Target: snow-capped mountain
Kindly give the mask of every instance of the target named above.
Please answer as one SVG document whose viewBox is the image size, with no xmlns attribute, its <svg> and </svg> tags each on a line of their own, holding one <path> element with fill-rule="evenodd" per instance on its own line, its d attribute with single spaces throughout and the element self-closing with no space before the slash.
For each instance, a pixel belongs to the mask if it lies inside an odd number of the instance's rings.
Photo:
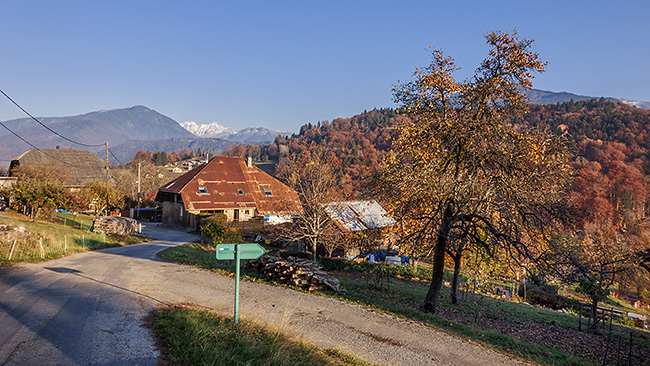
<svg viewBox="0 0 650 366">
<path fill-rule="evenodd" d="M 531 103 L 538 104 L 553 104 L 566 102 L 570 100 L 577 101 L 593 99 L 600 99 L 600 97 L 579 95 L 568 92 L 555 92 L 536 89 L 531 89 L 524 92 L 529 99 L 530 99 Z M 650 109 L 650 102 L 646 101 L 631 100 L 618 97 L 603 97 L 605 100 L 617 103 L 618 102 L 639 108 Z"/>
<path fill-rule="evenodd" d="M 273 130 L 261 127 L 251 128 L 246 128 L 239 131 L 236 131 L 230 128 L 222 126 L 217 123 L 205 124 L 200 125 L 192 121 L 181 123 L 181 126 L 191 133 L 202 138 L 217 138 L 234 142 L 244 142 L 259 143 L 272 142 L 279 135 L 288 136 L 292 134 L 292 131 L 280 130 Z"/>
<path fill-rule="evenodd" d="M 200 125 L 192 121 L 187 121 L 181 124 L 181 126 L 191 133 L 199 137 L 206 138 L 223 138 L 235 133 L 236 131 L 228 127 L 222 126 L 215 122 L 210 124 L 202 124 Z"/>
</svg>

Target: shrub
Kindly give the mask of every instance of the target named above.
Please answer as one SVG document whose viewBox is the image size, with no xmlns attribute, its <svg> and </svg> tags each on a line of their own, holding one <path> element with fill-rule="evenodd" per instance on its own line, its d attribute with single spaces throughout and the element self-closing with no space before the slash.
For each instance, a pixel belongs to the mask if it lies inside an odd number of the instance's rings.
<svg viewBox="0 0 650 366">
<path fill-rule="evenodd" d="M 550 293 L 544 290 L 543 287 L 536 287 L 527 291 L 527 302 L 544 307 L 556 310 L 569 308 L 573 308 L 573 304 L 565 297 L 552 293 Z"/>
<path fill-rule="evenodd" d="M 390 265 L 386 263 L 374 263 L 365 261 L 361 262 L 357 262 L 334 258 L 321 258 L 319 263 L 324 270 L 348 271 L 352 272 L 371 273 L 376 270 L 380 266 L 388 266 L 390 269 L 390 274 L 393 276 L 400 276 L 410 278 L 416 277 L 423 278 L 432 278 L 432 269 L 424 267 L 415 268 L 411 266 L 404 266 Z"/>
<path fill-rule="evenodd" d="M 200 227 L 203 234 L 210 236 L 214 245 L 225 243 L 238 243 L 242 242 L 241 235 L 234 229 L 227 226 L 227 220 L 225 214 L 216 214 L 202 220 Z"/>
</svg>

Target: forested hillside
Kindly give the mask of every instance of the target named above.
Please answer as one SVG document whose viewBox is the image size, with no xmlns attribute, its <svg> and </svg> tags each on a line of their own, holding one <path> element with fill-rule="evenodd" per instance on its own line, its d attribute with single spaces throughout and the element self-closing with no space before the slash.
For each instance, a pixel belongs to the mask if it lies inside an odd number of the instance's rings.
<svg viewBox="0 0 650 366">
<path fill-rule="evenodd" d="M 605 216 L 623 224 L 645 217 L 647 209 L 646 197 L 650 186 L 647 176 L 650 172 L 650 111 L 604 100 L 589 100 L 545 105 L 530 105 L 530 109 L 523 118 L 513 120 L 513 124 L 537 127 L 545 127 L 565 136 L 575 156 L 573 164 L 576 171 L 574 189 L 575 203 L 587 217 Z M 369 177 L 375 172 L 397 133 L 396 127 L 406 119 L 393 109 L 387 108 L 367 111 L 353 117 L 302 125 L 299 133 L 288 138 L 278 137 L 270 145 L 237 145 L 226 151 L 225 155 L 250 156 L 259 161 L 268 160 L 278 161 L 289 154 L 300 154 L 307 145 L 316 144 L 327 152 L 338 169 L 339 182 L 349 197 L 353 198 L 363 196 Z"/>
<path fill-rule="evenodd" d="M 407 118 L 399 115 L 394 109 L 387 108 L 367 111 L 349 118 L 338 118 L 330 122 L 328 121 L 306 124 L 301 127 L 299 133 L 286 138 L 278 136 L 273 143 L 264 146 L 252 145 L 237 145 L 224 152 L 225 155 L 242 156 L 252 156 L 256 161 L 272 160 L 278 162 L 290 154 L 300 155 L 309 145 L 316 145 L 322 148 L 330 157 L 330 161 L 337 169 L 338 182 L 348 198 L 357 198 L 362 196 L 367 186 L 366 182 L 376 170 L 386 152 L 390 149 L 392 141 L 397 133 L 396 127 Z"/>
<path fill-rule="evenodd" d="M 565 135 L 576 156 L 573 165 L 575 172 L 573 189 L 574 203 L 590 222 L 599 219 L 609 219 L 618 226 L 626 226 L 645 218 L 648 207 L 647 197 L 650 187 L 647 175 L 650 171 L 650 111 L 604 100 L 591 100 L 576 102 L 571 101 L 553 105 L 531 105 L 529 113 L 513 123 L 534 126 L 547 127 Z"/>
</svg>

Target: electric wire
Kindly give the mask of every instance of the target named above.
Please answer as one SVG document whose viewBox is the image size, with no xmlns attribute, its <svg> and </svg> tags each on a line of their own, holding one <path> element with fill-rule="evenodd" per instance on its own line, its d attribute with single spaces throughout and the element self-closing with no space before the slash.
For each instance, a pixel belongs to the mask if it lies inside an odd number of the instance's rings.
<svg viewBox="0 0 650 366">
<path fill-rule="evenodd" d="M 90 147 L 97 147 L 104 146 L 104 144 L 87 144 L 75 141 L 60 134 L 44 124 L 33 116 L 16 102 L 1 89 L 0 88 L 0 93 L 2 93 L 6 98 L 27 115 L 32 119 L 45 128 L 56 135 L 68 141 L 81 146 Z M 32 146 L 34 145 L 29 144 Z"/>
<path fill-rule="evenodd" d="M 124 166 L 125 164 L 120 161 L 113 153 L 110 148 L 108 150 L 111 156 L 113 156 L 113 157 L 120 165 Z"/>
<path fill-rule="evenodd" d="M 78 166 L 70 163 L 57 158 L 49 154 L 42 149 L 39 148 L 34 145 L 16 133 L 5 125 L 4 123 L 0 122 L 0 125 L 6 129 L 11 133 L 30 146 L 37 150 L 53 159 L 65 164 L 75 167 L 80 167 Z"/>
</svg>

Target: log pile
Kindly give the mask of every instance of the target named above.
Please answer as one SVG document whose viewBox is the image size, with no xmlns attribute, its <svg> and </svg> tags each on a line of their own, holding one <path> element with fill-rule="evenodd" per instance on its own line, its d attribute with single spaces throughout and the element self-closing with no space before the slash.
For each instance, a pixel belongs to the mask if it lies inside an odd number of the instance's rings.
<svg viewBox="0 0 650 366">
<path fill-rule="evenodd" d="M 263 255 L 257 260 L 248 263 L 249 268 L 253 268 L 260 272 L 264 273 L 267 277 L 276 282 L 300 287 L 309 291 L 322 290 L 330 288 L 338 292 L 340 283 L 338 279 L 329 275 L 325 272 L 314 262 L 310 260 L 290 256 L 284 260 L 279 254 L 271 252 Z"/>
<path fill-rule="evenodd" d="M 137 221 L 133 219 L 128 218 L 108 216 L 108 217 L 105 216 L 96 218 L 93 222 L 93 232 L 101 232 L 106 234 L 117 235 L 133 235 L 136 233 L 137 225 Z"/>
</svg>

